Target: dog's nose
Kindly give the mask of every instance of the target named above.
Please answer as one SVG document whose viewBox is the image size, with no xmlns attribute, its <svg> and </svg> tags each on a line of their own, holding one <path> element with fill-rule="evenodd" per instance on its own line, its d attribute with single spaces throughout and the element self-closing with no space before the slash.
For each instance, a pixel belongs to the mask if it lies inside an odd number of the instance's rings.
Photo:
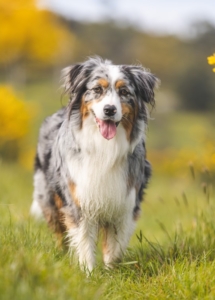
<svg viewBox="0 0 215 300">
<path fill-rule="evenodd" d="M 117 110 L 115 106 L 113 105 L 105 105 L 103 110 L 105 115 L 110 117 L 115 115 Z"/>
</svg>

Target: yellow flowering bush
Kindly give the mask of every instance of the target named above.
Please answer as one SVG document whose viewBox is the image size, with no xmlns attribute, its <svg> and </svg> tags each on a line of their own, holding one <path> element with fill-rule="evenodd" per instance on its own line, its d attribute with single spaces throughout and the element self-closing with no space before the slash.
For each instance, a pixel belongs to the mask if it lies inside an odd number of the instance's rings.
<svg viewBox="0 0 215 300">
<path fill-rule="evenodd" d="M 0 26 L 1 30 L 0 39 L 0 64 L 12 64 L 26 59 L 42 65 L 54 65 L 58 62 L 65 62 L 66 58 L 71 57 L 74 50 L 74 46 L 76 42 L 76 38 L 59 19 L 57 16 L 48 11 L 39 9 L 36 0 L 9 0 L 11 1 L 0 0 Z"/>
<path fill-rule="evenodd" d="M 213 65 L 215 65 L 215 52 L 213 55 L 207 58 L 208 60 L 208 64 Z M 213 68 L 213 72 L 215 72 L 215 68 Z"/>
<path fill-rule="evenodd" d="M 18 145 L 22 138 L 26 136 L 28 130 L 30 118 L 30 114 L 26 103 L 21 99 L 16 96 L 12 88 L 8 86 L 0 85 L 0 155 L 4 157 L 9 153 L 13 153 L 13 155 L 8 155 L 16 158 L 18 150 Z"/>
</svg>

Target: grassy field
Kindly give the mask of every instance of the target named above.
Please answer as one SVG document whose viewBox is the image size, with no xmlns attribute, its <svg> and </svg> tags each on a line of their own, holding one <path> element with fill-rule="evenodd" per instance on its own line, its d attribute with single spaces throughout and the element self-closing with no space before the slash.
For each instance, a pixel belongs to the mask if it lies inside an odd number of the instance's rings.
<svg viewBox="0 0 215 300">
<path fill-rule="evenodd" d="M 0 300 L 23 299 L 148 299 L 215 299 L 215 225 L 214 216 L 215 208 L 214 181 L 215 177 L 213 156 L 215 152 L 214 146 L 214 119 L 212 115 L 204 115 L 172 112 L 167 114 L 157 112 L 155 120 L 150 122 L 150 128 L 148 134 L 148 156 L 154 167 L 153 175 L 142 206 L 142 214 L 123 261 L 112 270 L 104 270 L 102 263 L 100 246 L 98 252 L 98 264 L 91 276 L 87 278 L 70 259 L 67 253 L 58 247 L 55 237 L 43 223 L 37 223 L 29 217 L 29 211 L 32 195 L 32 167 L 24 168 L 22 164 L 0 161 Z M 39 124 L 45 116 L 61 106 L 60 101 L 56 94 L 47 84 L 30 86 L 23 92 L 24 96 L 35 104 L 35 117 L 32 122 L 30 133 L 23 145 L 35 148 Z"/>
<path fill-rule="evenodd" d="M 189 185 L 182 195 L 178 194 L 181 187 L 169 178 L 153 178 L 143 206 L 143 215 L 138 224 L 137 229 L 123 262 L 113 270 L 109 271 L 103 269 L 99 250 L 98 257 L 98 265 L 91 277 L 87 278 L 77 267 L 71 263 L 68 255 L 57 246 L 55 238 L 46 227 L 45 224 L 39 224 L 30 219 L 28 214 L 31 200 L 32 189 L 31 176 L 29 172 L 21 170 L 19 166 L 1 164 L 0 180 L 1 184 L 0 197 L 1 201 L 0 210 L 1 215 L 0 246 L 0 299 L 155 299 L 215 299 L 215 244 L 214 197 L 212 186 L 208 185 L 205 192 L 194 182 Z"/>
</svg>

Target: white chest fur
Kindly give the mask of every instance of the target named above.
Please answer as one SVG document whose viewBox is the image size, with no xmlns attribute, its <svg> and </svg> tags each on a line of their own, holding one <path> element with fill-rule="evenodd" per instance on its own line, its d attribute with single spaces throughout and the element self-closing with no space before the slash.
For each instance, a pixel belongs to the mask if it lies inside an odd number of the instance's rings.
<svg viewBox="0 0 215 300">
<path fill-rule="evenodd" d="M 68 165 L 70 176 L 76 187 L 76 195 L 79 201 L 83 213 L 87 218 L 107 222 L 118 219 L 126 211 L 130 209 L 131 201 L 125 201 L 128 197 L 127 180 L 127 157 L 129 149 L 129 146 L 124 129 L 120 125 L 117 131 L 117 135 L 109 141 L 104 139 L 99 132 L 98 129 L 91 126 L 90 129 L 83 129 L 78 137 L 81 148 L 80 156 L 73 157 L 68 159 Z"/>
</svg>

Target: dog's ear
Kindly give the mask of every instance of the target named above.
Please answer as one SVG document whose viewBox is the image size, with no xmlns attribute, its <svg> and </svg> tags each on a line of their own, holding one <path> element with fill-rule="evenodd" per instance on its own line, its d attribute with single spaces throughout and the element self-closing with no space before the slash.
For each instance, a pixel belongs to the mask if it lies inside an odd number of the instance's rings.
<svg viewBox="0 0 215 300">
<path fill-rule="evenodd" d="M 158 86 L 160 82 L 159 79 L 141 66 L 124 66 L 124 70 L 127 74 L 129 78 L 132 82 L 135 88 L 138 98 L 139 98 L 145 102 L 150 104 L 153 106 L 155 105 L 154 94 L 154 89 Z"/>
<path fill-rule="evenodd" d="M 74 64 L 76 65 L 72 65 L 63 69 L 61 74 L 61 78 L 63 82 L 63 87 L 66 94 L 71 94 L 75 93 L 76 90 L 78 85 L 80 82 L 80 76 L 82 72 L 83 68 L 83 64 Z"/>
</svg>

